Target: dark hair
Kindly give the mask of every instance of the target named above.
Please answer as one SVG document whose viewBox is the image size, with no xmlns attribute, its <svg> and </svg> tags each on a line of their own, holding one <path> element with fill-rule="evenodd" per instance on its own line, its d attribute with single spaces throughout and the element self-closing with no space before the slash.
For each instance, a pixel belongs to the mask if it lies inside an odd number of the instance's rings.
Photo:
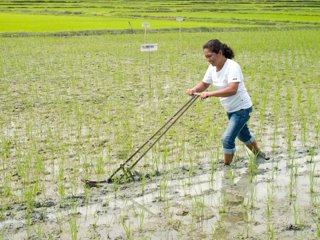
<svg viewBox="0 0 320 240">
<path fill-rule="evenodd" d="M 221 42 L 217 39 L 211 39 L 213 40 L 209 40 L 207 43 L 203 45 L 203 49 L 208 49 L 213 52 L 215 53 L 219 53 L 220 49 L 222 53 L 226 58 L 231 59 L 235 57 L 233 50 L 227 45 Z"/>
</svg>

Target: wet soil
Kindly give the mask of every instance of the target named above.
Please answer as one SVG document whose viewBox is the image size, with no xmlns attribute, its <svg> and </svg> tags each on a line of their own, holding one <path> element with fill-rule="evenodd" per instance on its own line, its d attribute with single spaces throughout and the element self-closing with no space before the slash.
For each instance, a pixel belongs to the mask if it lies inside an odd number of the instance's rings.
<svg viewBox="0 0 320 240">
<path fill-rule="evenodd" d="M 319 226 L 320 189 L 319 184 L 320 171 L 319 166 L 320 156 L 318 148 L 311 162 L 304 149 L 297 149 L 296 153 L 290 160 L 296 164 L 294 174 L 291 178 L 292 184 L 292 191 L 290 191 L 290 163 L 287 153 L 278 152 L 268 153 L 273 157 L 268 161 L 255 157 L 243 150 L 238 155 L 232 165 L 226 166 L 219 161 L 213 162 L 208 159 L 200 159 L 193 166 L 185 165 L 169 171 L 157 172 L 143 179 L 138 172 L 134 172 L 135 180 L 117 184 L 113 183 L 105 183 L 96 187 L 84 188 L 89 194 L 81 192 L 77 195 L 67 197 L 62 203 L 57 199 L 45 199 L 39 202 L 35 202 L 33 211 L 30 215 L 30 226 L 26 224 L 27 212 L 26 204 L 14 204 L 3 209 L 4 219 L 0 225 L 3 239 L 37 239 L 70 239 L 70 235 L 83 239 L 224 239 L 269 239 L 273 237 L 277 239 L 317 239 L 317 233 Z M 316 167 L 314 174 L 314 190 L 310 193 L 310 172 L 308 168 L 313 163 Z M 46 232 L 37 231 L 37 225 L 42 227 Z M 252 171 L 252 162 L 254 166 Z"/>
</svg>

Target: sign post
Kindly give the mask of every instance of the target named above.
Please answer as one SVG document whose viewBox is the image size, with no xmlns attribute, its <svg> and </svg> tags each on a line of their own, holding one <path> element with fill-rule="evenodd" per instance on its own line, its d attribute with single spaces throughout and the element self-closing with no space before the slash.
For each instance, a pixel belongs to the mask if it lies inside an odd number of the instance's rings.
<svg viewBox="0 0 320 240">
<path fill-rule="evenodd" d="M 144 43 L 146 43 L 146 38 L 147 28 L 150 28 L 150 23 L 145 22 L 143 23 L 142 24 L 142 28 L 143 26 L 145 30 L 144 33 Z"/>
<path fill-rule="evenodd" d="M 143 52 L 148 52 L 148 71 L 149 85 L 150 91 L 151 89 L 151 80 L 150 63 L 150 52 L 155 51 L 159 50 L 158 49 L 158 44 L 142 44 L 140 47 L 140 51 Z"/>
<path fill-rule="evenodd" d="M 181 22 L 184 21 L 184 18 L 180 17 L 177 17 L 176 20 L 177 21 L 179 22 L 179 33 L 181 33 Z"/>
</svg>

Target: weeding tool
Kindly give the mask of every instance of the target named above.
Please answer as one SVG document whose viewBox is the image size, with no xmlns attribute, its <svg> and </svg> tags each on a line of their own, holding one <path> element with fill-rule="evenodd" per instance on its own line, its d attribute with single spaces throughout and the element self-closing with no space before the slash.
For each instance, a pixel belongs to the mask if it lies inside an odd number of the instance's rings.
<svg viewBox="0 0 320 240">
<path fill-rule="evenodd" d="M 143 144 L 123 163 L 113 172 L 107 180 L 88 180 L 90 179 L 82 180 L 86 183 L 85 184 L 91 187 L 97 186 L 97 185 L 105 183 L 112 183 L 113 181 L 114 176 L 121 170 L 123 170 L 124 174 L 134 180 L 134 178 L 131 172 L 133 168 L 149 151 L 166 133 L 177 121 L 191 106 L 197 99 L 200 95 L 199 93 L 195 93 L 190 100 L 179 109 L 162 127 L 158 130 Z M 127 164 L 132 160 L 134 156 L 142 150 L 147 144 L 152 142 L 151 140 L 155 138 L 158 134 L 159 135 L 155 140 L 139 158 L 130 166 L 126 167 Z"/>
</svg>

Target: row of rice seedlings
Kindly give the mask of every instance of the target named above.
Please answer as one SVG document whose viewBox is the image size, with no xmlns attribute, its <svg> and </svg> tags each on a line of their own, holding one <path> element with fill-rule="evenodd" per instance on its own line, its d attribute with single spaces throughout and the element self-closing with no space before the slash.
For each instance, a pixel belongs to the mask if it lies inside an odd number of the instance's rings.
<svg viewBox="0 0 320 240">
<path fill-rule="evenodd" d="M 316 236 L 319 237 L 320 237 L 320 211 L 319 207 L 317 208 L 316 209 Z"/>
<path fill-rule="evenodd" d="M 274 193 L 274 188 L 273 184 L 270 188 L 270 184 L 268 184 L 267 189 L 267 224 L 267 229 L 268 239 L 275 239 L 275 235 L 274 228 L 271 217 L 272 217 L 272 208 Z"/>
<path fill-rule="evenodd" d="M 70 213 L 69 214 L 68 219 L 68 223 L 69 223 L 71 239 L 74 240 L 78 239 L 78 232 L 77 215 L 77 205 L 73 203 L 72 204 L 72 208 Z"/>
</svg>

